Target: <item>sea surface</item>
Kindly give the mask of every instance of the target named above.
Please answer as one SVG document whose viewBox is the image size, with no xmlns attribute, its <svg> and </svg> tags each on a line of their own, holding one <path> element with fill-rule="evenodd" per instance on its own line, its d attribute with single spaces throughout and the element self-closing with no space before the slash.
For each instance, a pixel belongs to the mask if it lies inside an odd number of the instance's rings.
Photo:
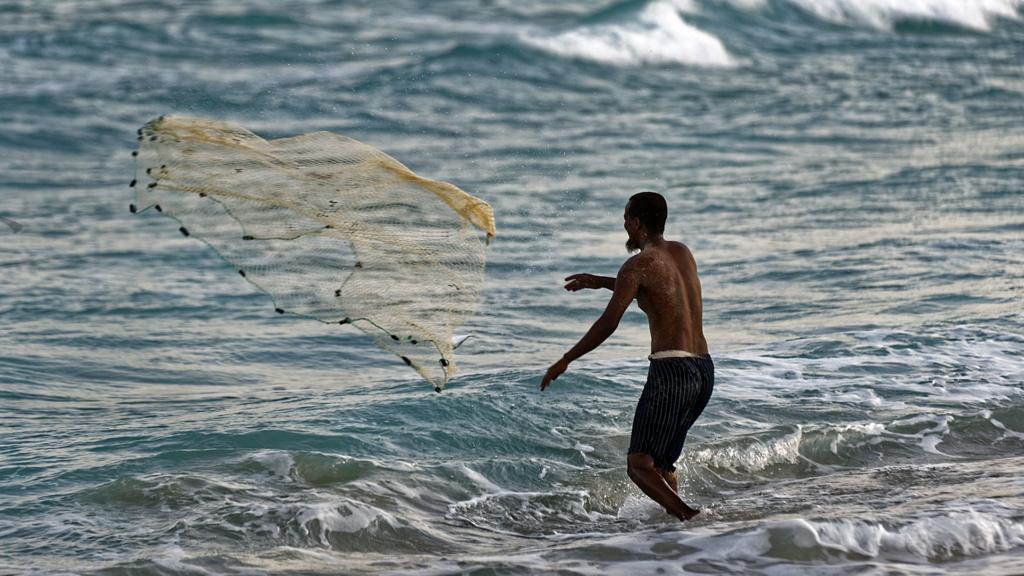
<svg viewBox="0 0 1024 576">
<path fill-rule="evenodd" d="M 1023 574 L 1024 557 L 1024 4 L 1021 0 L 348 1 L 0 0 L 0 573 L 7 574 L 766 574 Z M 378 147 L 426 177 L 449 181 L 494 205 L 499 235 L 489 248 L 484 297 L 457 354 L 462 371 L 441 394 L 355 329 L 274 313 L 271 301 L 165 214 L 129 214 L 136 128 L 164 113 L 232 120 L 269 139 L 329 129 Z M 703 280 L 705 329 L 717 368 L 714 394 L 678 462 L 683 499 L 704 510 L 692 523 L 676 523 L 630 483 L 624 468 L 633 411 L 645 380 L 649 339 L 643 313 L 632 307 L 613 336 L 540 394 L 539 379 L 603 311 L 609 292 L 565 292 L 561 280 L 574 272 L 613 275 L 626 257 L 621 211 L 629 194 L 658 190 L 670 203 L 667 236 L 691 246 Z"/>
</svg>

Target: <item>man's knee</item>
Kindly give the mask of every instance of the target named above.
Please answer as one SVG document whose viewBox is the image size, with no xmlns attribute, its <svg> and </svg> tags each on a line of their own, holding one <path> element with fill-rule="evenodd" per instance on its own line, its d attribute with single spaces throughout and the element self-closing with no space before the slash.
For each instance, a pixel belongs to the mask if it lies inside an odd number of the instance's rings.
<svg viewBox="0 0 1024 576">
<path fill-rule="evenodd" d="M 640 471 L 655 470 L 653 458 L 651 455 L 644 453 L 633 453 L 627 455 L 627 473 L 631 476 Z"/>
</svg>

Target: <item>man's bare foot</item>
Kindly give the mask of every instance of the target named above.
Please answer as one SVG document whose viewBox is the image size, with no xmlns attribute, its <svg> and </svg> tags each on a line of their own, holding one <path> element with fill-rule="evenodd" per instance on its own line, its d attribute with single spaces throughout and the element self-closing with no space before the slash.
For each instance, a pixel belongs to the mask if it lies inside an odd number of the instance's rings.
<svg viewBox="0 0 1024 576">
<path fill-rule="evenodd" d="M 690 520 L 699 514 L 700 514 L 700 510 L 695 509 L 687 507 L 685 510 L 678 514 L 674 514 L 670 511 L 666 509 L 666 512 L 674 516 L 681 521 L 686 521 Z"/>
</svg>

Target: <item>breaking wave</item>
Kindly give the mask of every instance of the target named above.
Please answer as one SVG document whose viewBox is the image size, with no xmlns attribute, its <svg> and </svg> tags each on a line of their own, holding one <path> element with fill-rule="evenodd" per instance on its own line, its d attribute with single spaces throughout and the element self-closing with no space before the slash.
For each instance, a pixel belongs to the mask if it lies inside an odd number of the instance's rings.
<svg viewBox="0 0 1024 576">
<path fill-rule="evenodd" d="M 526 45 L 560 57 L 585 60 L 616 66 L 653 65 L 685 65 L 705 67 L 732 67 L 737 65 L 737 59 L 718 36 L 685 21 L 681 14 L 708 15 L 714 12 L 716 2 L 709 0 L 655 0 L 635 7 L 630 3 L 615 5 L 602 12 L 615 15 L 607 18 L 590 18 L 573 28 L 557 33 L 541 32 L 533 30 L 519 32 L 519 40 Z M 741 11 L 764 15 L 772 7 L 795 9 L 821 22 L 891 31 L 898 24 L 908 22 L 932 23 L 982 32 L 990 30 L 998 19 L 1018 20 L 1024 0 L 922 0 L 915 2 L 896 0 L 724 0 Z"/>
<path fill-rule="evenodd" d="M 582 59 L 607 64 L 624 66 L 642 64 L 677 64 L 718 67 L 734 66 L 733 59 L 718 38 L 685 22 L 674 4 L 663 1 L 655 1 L 644 6 L 622 22 L 609 22 L 583 26 L 552 35 L 524 34 L 522 39 L 527 45 L 562 57 Z"/>
<path fill-rule="evenodd" d="M 907 21 L 935 22 L 980 31 L 989 31 L 997 18 L 1015 19 L 1019 17 L 1019 9 L 1022 5 L 1021 0 L 920 0 L 913 2 L 902 0 L 781 0 L 823 21 L 842 24 L 857 24 L 885 30 L 891 29 L 895 23 Z M 731 0 L 731 3 L 741 8 L 762 7 L 770 3 L 766 0 Z"/>
<path fill-rule="evenodd" d="M 900 560 L 925 560 L 939 562 L 1009 550 L 1024 545 L 1024 525 L 995 515 L 971 510 L 966 512 L 924 518 L 900 525 L 890 525 L 854 520 L 811 521 L 800 519 L 785 521 L 768 528 L 774 547 L 791 546 L 804 549 L 818 548 L 825 552 L 836 552 L 844 555 L 875 558 L 882 557 Z"/>
</svg>

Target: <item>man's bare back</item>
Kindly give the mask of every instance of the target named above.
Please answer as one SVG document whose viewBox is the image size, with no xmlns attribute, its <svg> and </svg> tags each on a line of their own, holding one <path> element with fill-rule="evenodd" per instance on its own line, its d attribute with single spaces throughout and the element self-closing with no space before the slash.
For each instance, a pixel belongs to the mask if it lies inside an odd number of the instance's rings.
<svg viewBox="0 0 1024 576">
<path fill-rule="evenodd" d="M 698 355 L 708 354 L 708 347 L 702 329 L 702 308 L 701 289 L 695 261 L 689 249 L 682 242 L 664 241 L 659 244 L 646 246 L 642 252 L 632 257 L 639 272 L 640 280 L 636 298 L 637 303 L 647 316 L 651 335 L 651 353 L 670 350 L 682 350 Z"/>
<path fill-rule="evenodd" d="M 634 276 L 638 279 L 635 300 L 648 319 L 652 353 L 668 350 L 682 350 L 698 355 L 708 354 L 708 346 L 702 330 L 702 293 L 695 260 L 688 247 L 679 242 L 662 240 L 645 246 L 643 250 L 626 261 L 616 278 L 579 274 L 567 277 L 566 290 L 575 291 L 587 288 L 606 288 L 614 291 L 618 276 L 629 277 Z"/>
</svg>

